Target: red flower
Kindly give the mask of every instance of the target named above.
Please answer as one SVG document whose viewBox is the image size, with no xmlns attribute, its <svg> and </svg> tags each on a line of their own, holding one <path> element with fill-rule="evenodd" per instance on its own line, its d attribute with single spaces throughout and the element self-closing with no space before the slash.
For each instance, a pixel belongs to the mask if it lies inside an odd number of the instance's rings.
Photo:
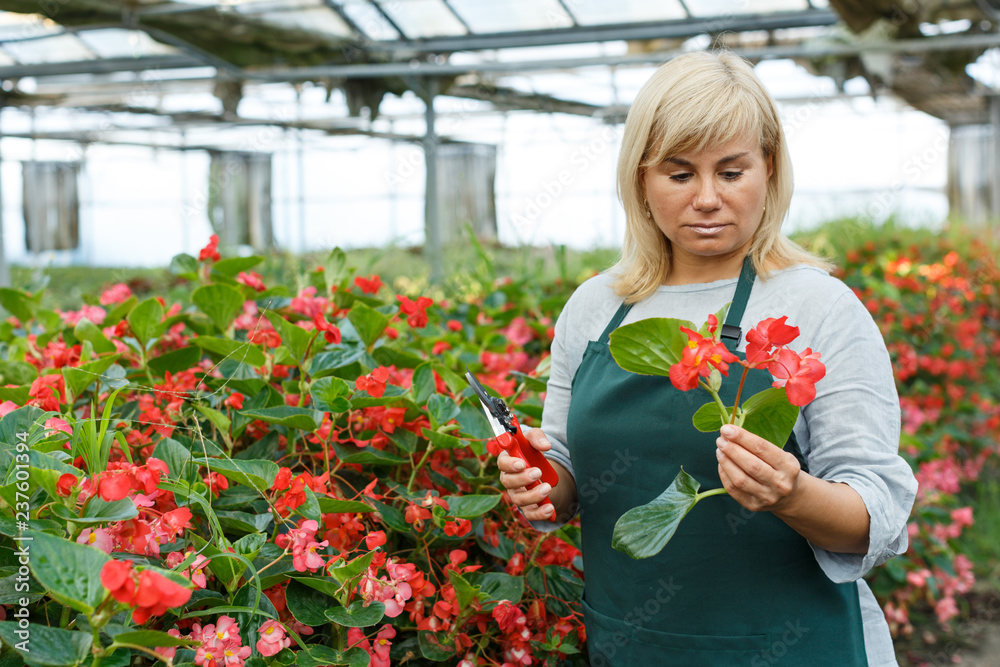
<svg viewBox="0 0 1000 667">
<path fill-rule="evenodd" d="M 367 278 L 359 276 L 355 277 L 354 282 L 355 284 L 362 292 L 375 295 L 383 285 L 379 275 L 372 275 Z"/>
<path fill-rule="evenodd" d="M 272 329 L 266 330 L 255 330 L 249 333 L 248 338 L 249 342 L 256 344 L 260 344 L 270 348 L 278 347 L 281 343 L 281 337 L 276 331 Z"/>
<path fill-rule="evenodd" d="M 244 397 L 241 393 L 237 392 L 233 392 L 224 402 L 225 405 L 233 409 L 238 410 L 242 409 L 243 405 Z"/>
<path fill-rule="evenodd" d="M 219 493 L 227 489 L 229 485 L 228 479 L 222 474 L 213 471 L 203 479 L 204 483 L 215 496 L 218 497 Z"/>
<path fill-rule="evenodd" d="M 324 332 L 324 338 L 328 343 L 337 344 L 341 343 L 341 333 L 338 327 L 332 324 L 327 322 L 321 313 L 317 313 L 313 318 L 313 322 L 317 329 L 318 330 Z"/>
<path fill-rule="evenodd" d="M 221 257 L 217 250 L 219 242 L 219 237 L 214 234 L 210 236 L 209 242 L 205 247 L 201 249 L 199 256 L 199 261 L 204 261 L 208 260 L 213 261 L 217 261 L 221 259 Z"/>
<path fill-rule="evenodd" d="M 366 535 L 365 540 L 366 545 L 369 550 L 373 550 L 377 547 L 385 544 L 387 540 L 386 535 L 384 531 L 373 531 Z"/>
<path fill-rule="evenodd" d="M 784 316 L 779 319 L 769 318 L 762 321 L 747 333 L 746 358 L 751 367 L 766 361 L 771 357 L 774 348 L 783 346 L 788 344 L 798 337 L 800 332 L 798 327 L 789 326 L 785 323 L 788 316 Z"/>
<path fill-rule="evenodd" d="M 53 411 L 58 412 L 60 405 L 65 399 L 65 382 L 62 374 L 52 374 L 37 377 L 33 382 L 29 391 L 29 397 L 35 400 L 29 402 L 46 412 Z"/>
<path fill-rule="evenodd" d="M 237 282 L 247 286 L 259 292 L 264 292 L 266 288 L 260 275 L 252 271 L 248 273 L 240 271 L 236 278 Z"/>
<path fill-rule="evenodd" d="M 57 493 L 63 497 L 68 497 L 72 489 L 77 484 L 77 477 L 70 473 L 65 473 L 58 478 L 57 483 Z"/>
<path fill-rule="evenodd" d="M 424 521 L 432 517 L 432 513 L 428 510 L 416 505 L 411 502 L 407 507 L 404 514 L 404 517 L 407 523 L 412 524 L 417 531 L 422 530 Z"/>
<path fill-rule="evenodd" d="M 98 474 L 97 489 L 97 493 L 102 500 L 109 502 L 120 500 L 126 497 L 136 484 L 135 479 L 130 473 L 123 471 L 109 471 Z"/>
<path fill-rule="evenodd" d="M 672 384 L 681 391 L 686 391 L 696 388 L 700 377 L 708 377 L 713 367 L 717 369 L 724 375 L 728 375 L 728 364 L 739 360 L 724 345 L 713 338 L 705 338 L 697 332 L 682 326 L 681 331 L 688 335 L 689 340 L 682 353 L 681 360 L 670 367 L 669 376 Z"/>
<path fill-rule="evenodd" d="M 365 391 L 371 396 L 377 398 L 383 396 L 388 378 L 388 368 L 379 366 L 366 376 L 359 377 L 356 381 L 356 389 L 360 391 Z"/>
<path fill-rule="evenodd" d="M 132 571 L 134 566 L 131 561 L 110 560 L 103 566 L 100 577 L 102 585 L 109 590 L 112 596 L 118 601 L 125 604 L 133 605 L 135 594 L 135 584 Z"/>
<path fill-rule="evenodd" d="M 463 327 L 462 323 L 456 320 L 449 320 L 447 323 L 447 327 L 450 331 L 455 332 L 462 331 Z"/>
<path fill-rule="evenodd" d="M 465 536 L 471 529 L 471 522 L 467 519 L 460 519 L 447 520 L 442 527 L 446 535 L 453 536 Z"/>
<path fill-rule="evenodd" d="M 272 490 L 285 490 L 289 488 L 292 480 L 292 471 L 286 467 L 281 467 L 275 478 L 274 482 L 271 487 Z"/>
<path fill-rule="evenodd" d="M 404 296 L 398 294 L 397 298 L 400 302 L 400 311 L 408 316 L 407 321 L 413 328 L 422 328 L 426 326 L 428 319 L 426 312 L 426 308 L 433 304 L 433 300 L 422 296 L 415 302 Z"/>
<path fill-rule="evenodd" d="M 178 584 L 151 570 L 147 569 L 140 572 L 139 581 L 134 598 L 134 604 L 139 607 L 133 613 L 133 621 L 141 626 L 151 616 L 163 615 L 170 607 L 177 607 L 187 603 L 191 596 L 192 590 Z"/>
<path fill-rule="evenodd" d="M 778 351 L 775 360 L 768 365 L 768 371 L 776 378 L 772 386 L 785 388 L 790 404 L 798 406 L 804 406 L 813 400 L 816 394 L 815 383 L 824 377 L 826 372 L 825 366 L 819 361 L 820 353 L 813 353 L 809 347 L 801 355 L 785 348 Z"/>
</svg>

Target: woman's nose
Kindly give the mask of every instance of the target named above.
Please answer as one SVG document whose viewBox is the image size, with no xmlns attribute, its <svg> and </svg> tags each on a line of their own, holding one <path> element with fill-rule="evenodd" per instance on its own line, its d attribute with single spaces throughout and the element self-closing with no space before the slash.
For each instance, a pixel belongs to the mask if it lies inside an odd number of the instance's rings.
<svg viewBox="0 0 1000 667">
<path fill-rule="evenodd" d="M 714 183 L 712 179 L 702 179 L 697 191 L 693 202 L 693 206 L 696 210 L 705 211 L 715 210 L 721 206 L 721 199 Z"/>
</svg>

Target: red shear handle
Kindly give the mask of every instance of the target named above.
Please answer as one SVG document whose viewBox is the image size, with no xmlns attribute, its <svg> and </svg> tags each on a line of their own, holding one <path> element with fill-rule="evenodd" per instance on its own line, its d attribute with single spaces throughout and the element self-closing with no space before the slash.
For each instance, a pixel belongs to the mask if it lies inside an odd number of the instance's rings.
<svg viewBox="0 0 1000 667">
<path fill-rule="evenodd" d="M 540 469 L 542 474 L 540 479 L 534 481 L 525 487 L 529 489 L 533 488 L 544 482 L 554 488 L 558 484 L 559 478 L 555 470 L 541 452 L 532 447 L 523 434 L 515 419 L 514 424 L 517 429 L 516 434 L 503 433 L 497 437 L 497 442 L 509 455 L 517 457 L 525 461 L 527 468 L 535 467 Z M 538 504 L 552 504 L 547 496 Z"/>
</svg>

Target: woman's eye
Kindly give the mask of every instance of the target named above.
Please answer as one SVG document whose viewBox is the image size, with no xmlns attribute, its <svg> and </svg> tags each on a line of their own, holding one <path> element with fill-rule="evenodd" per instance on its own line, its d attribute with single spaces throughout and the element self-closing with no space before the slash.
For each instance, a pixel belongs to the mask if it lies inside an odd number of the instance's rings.
<svg viewBox="0 0 1000 667">
<path fill-rule="evenodd" d="M 735 180 L 742 176 L 742 172 L 723 172 L 722 175 L 727 180 Z"/>
<path fill-rule="evenodd" d="M 676 174 L 670 177 L 673 181 L 684 182 L 690 179 L 691 174 L 687 173 L 681 174 Z"/>
</svg>

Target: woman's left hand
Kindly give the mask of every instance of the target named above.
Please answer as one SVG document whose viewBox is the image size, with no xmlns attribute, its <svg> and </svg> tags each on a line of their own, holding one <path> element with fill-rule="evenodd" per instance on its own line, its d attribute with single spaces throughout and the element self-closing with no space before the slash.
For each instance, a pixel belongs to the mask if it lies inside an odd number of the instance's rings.
<svg viewBox="0 0 1000 667">
<path fill-rule="evenodd" d="M 796 457 L 755 434 L 733 425 L 724 425 L 721 430 L 721 435 L 717 440 L 717 451 L 720 478 L 729 495 L 744 507 L 754 512 L 779 510 L 794 500 L 801 467 Z"/>
</svg>

